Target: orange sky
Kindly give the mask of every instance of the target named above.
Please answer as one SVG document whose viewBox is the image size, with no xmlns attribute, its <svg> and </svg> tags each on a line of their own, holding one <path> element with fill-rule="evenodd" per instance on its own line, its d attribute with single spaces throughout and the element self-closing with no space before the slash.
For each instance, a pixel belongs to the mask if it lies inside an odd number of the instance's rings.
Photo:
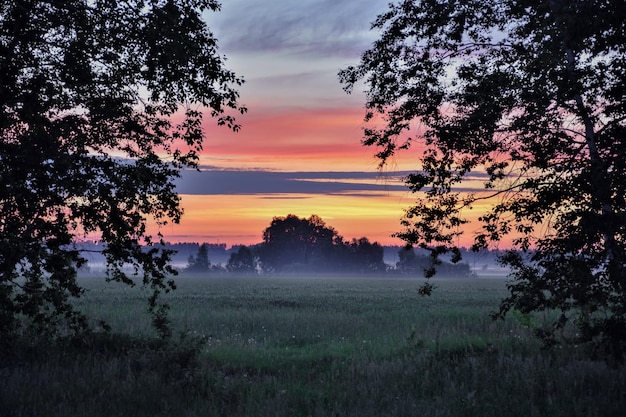
<svg viewBox="0 0 626 417">
<path fill-rule="evenodd" d="M 336 75 L 341 68 L 358 63 L 360 55 L 377 37 L 370 30 L 370 22 L 387 9 L 387 0 L 373 0 L 365 6 L 360 0 L 321 3 L 314 0 L 261 2 L 254 0 L 232 0 L 223 3 L 221 12 L 206 15 L 207 23 L 218 39 L 221 53 L 227 57 L 227 66 L 245 79 L 240 102 L 248 107 L 248 114 L 237 118 L 243 129 L 236 134 L 208 119 L 205 124 L 206 138 L 200 163 L 203 173 L 183 173 L 179 188 L 185 213 L 180 225 L 170 225 L 161 230 L 167 240 L 235 244 L 259 243 L 264 229 L 274 217 L 290 214 L 307 217 L 315 213 L 347 239 L 365 236 L 383 244 L 402 245 L 402 241 L 390 236 L 401 229 L 400 219 L 414 199 L 393 173 L 418 169 L 409 151 L 393 160 L 380 172 L 374 155 L 377 150 L 361 146 L 365 98 L 359 90 L 348 96 L 343 90 Z"/>
<path fill-rule="evenodd" d="M 222 128 L 205 123 L 207 135 L 200 164 L 220 168 L 284 170 L 282 171 L 376 170 L 378 162 L 374 159 L 372 150 L 361 146 L 363 110 L 359 106 L 330 108 L 293 108 L 279 109 L 265 108 L 262 103 L 246 103 L 250 109 L 249 113 L 238 118 L 243 127 L 239 133 L 231 133 Z"/>
<path fill-rule="evenodd" d="M 170 225 L 161 231 L 169 241 L 184 241 L 235 244 L 252 244 L 261 242 L 262 231 L 267 227 L 274 216 L 284 216 L 290 213 L 304 218 L 316 213 L 330 226 L 334 227 L 345 239 L 357 238 L 363 236 L 385 245 L 403 245 L 402 241 L 390 236 L 401 228 L 399 222 L 405 208 L 412 203 L 410 193 L 393 191 L 373 193 L 369 196 L 286 194 L 260 195 L 182 195 L 186 214 L 179 225 Z M 475 220 L 481 211 L 479 206 L 465 213 L 468 218 Z M 468 247 L 471 243 L 471 232 L 457 243 Z"/>
<path fill-rule="evenodd" d="M 373 150 L 361 146 L 363 110 L 357 106 L 345 108 L 309 109 L 290 108 L 267 112 L 260 106 L 250 106 L 250 113 L 241 118 L 242 130 L 236 134 L 207 124 L 208 136 L 200 163 L 204 170 L 256 170 L 263 176 L 263 171 L 276 172 L 363 172 L 372 174 L 373 179 L 360 181 L 384 187 L 390 182 L 381 174 L 400 168 L 397 163 L 380 171 Z M 162 231 L 169 241 L 195 241 L 232 244 L 251 244 L 260 242 L 262 233 L 274 217 L 294 214 L 305 218 L 315 213 L 347 239 L 365 236 L 380 243 L 399 245 L 403 242 L 390 236 L 398 230 L 403 211 L 412 202 L 408 190 L 386 190 L 382 190 L 325 194 L 275 191 L 267 194 L 231 194 L 224 192 L 205 194 L 182 194 L 182 204 L 186 212 L 180 225 L 173 225 Z"/>
<path fill-rule="evenodd" d="M 177 239 L 189 241 L 204 241 L 212 243 L 243 244 L 251 244 L 260 242 L 262 233 L 274 216 L 283 216 L 289 213 L 308 218 L 311 214 L 317 214 L 347 239 L 364 236 L 386 244 L 402 244 L 399 240 L 390 238 L 391 234 L 398 229 L 398 221 L 402 214 L 402 196 L 386 194 L 367 197 L 283 194 L 269 195 L 183 195 L 186 214 L 181 223 L 163 232 L 175 234 Z"/>
</svg>

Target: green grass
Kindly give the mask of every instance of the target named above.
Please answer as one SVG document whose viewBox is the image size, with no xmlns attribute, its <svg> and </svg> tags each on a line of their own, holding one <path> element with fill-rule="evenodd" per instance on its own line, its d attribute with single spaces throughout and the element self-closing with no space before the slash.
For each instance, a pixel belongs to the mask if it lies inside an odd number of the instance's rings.
<svg viewBox="0 0 626 417">
<path fill-rule="evenodd" d="M 503 279 L 434 280 L 438 287 L 432 297 L 420 297 L 416 292 L 422 280 L 399 278 L 317 277 L 178 278 L 178 290 L 168 295 L 176 337 L 169 344 L 156 341 L 146 310 L 146 295 L 142 290 L 92 279 L 83 281 L 89 291 L 77 304 L 94 319 L 104 319 L 112 326 L 114 334 L 100 334 L 84 340 L 70 340 L 49 346 L 33 345 L 0 362 L 0 416 L 454 416 L 626 416 L 626 368 L 592 360 L 577 348 L 544 351 L 520 320 L 492 321 L 488 315 L 506 293 Z"/>
</svg>

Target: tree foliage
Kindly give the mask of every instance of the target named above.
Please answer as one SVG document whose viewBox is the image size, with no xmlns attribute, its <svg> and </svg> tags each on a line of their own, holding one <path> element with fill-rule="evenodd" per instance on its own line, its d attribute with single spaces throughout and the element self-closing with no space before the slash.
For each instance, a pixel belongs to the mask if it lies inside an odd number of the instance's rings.
<svg viewBox="0 0 626 417">
<path fill-rule="evenodd" d="M 365 236 L 358 239 L 353 238 L 351 242 L 344 244 L 345 249 L 340 261 L 343 267 L 349 271 L 358 272 L 386 272 L 387 267 L 384 261 L 384 248 L 377 242 L 371 242 Z"/>
<path fill-rule="evenodd" d="M 476 276 L 472 272 L 468 263 L 453 263 L 445 261 L 438 257 L 434 260 L 432 256 L 422 253 L 416 253 L 415 248 L 409 246 L 403 248 L 398 251 L 398 261 L 396 264 L 396 269 L 400 274 L 409 275 L 414 275 L 421 272 L 427 275 L 435 269 L 438 274 L 448 278 L 468 278 Z"/>
<path fill-rule="evenodd" d="M 295 271 L 302 272 L 383 272 L 387 269 L 383 259 L 383 249 L 378 242 L 371 243 L 367 238 L 354 239 L 350 242 L 345 242 L 335 229 L 326 225 L 324 221 L 317 215 L 312 215 L 307 219 L 291 214 L 284 217 L 275 217 L 263 233 L 263 242 L 259 248 L 259 258 L 262 269 L 267 272 Z"/>
<path fill-rule="evenodd" d="M 199 246 L 198 251 L 195 257 L 192 255 L 189 256 L 188 263 L 187 267 L 185 268 L 185 272 L 201 273 L 203 272 L 205 273 L 209 271 L 211 265 L 208 254 L 208 244 L 204 243 Z"/>
<path fill-rule="evenodd" d="M 257 260 L 252 251 L 249 247 L 245 246 L 241 246 L 236 252 L 232 252 L 227 263 L 226 268 L 229 272 L 237 273 L 250 274 L 256 273 Z"/>
<path fill-rule="evenodd" d="M 332 247 L 336 240 L 340 238 L 336 230 L 331 227 L 327 227 L 324 221 L 318 215 L 312 215 L 308 218 L 300 218 L 292 213 L 284 217 L 274 217 L 270 225 L 263 231 L 263 243 L 260 249 L 260 259 L 263 269 L 267 271 L 280 271 L 287 265 L 299 264 L 308 265 L 318 262 L 324 263 L 329 257 Z"/>
<path fill-rule="evenodd" d="M 492 3 L 475 0 L 405 0 L 394 4 L 372 24 L 380 33 L 379 39 L 362 56 L 359 65 L 340 71 L 340 78 L 349 93 L 360 79 L 366 81 L 366 127 L 363 144 L 378 147 L 381 164 L 403 149 L 413 153 L 418 161 L 416 171 L 405 180 L 417 199 L 407 211 L 402 223 L 406 230 L 396 234 L 406 241 L 429 249 L 436 255 L 451 251 L 458 257 L 456 245 L 472 207 L 488 205 L 474 236 L 475 248 L 493 246 L 508 238 L 513 248 L 501 260 L 512 269 L 511 295 L 502 302 L 499 317 L 514 309 L 524 312 L 555 310 L 562 312 L 543 334 L 552 335 L 573 321 L 578 327 L 579 341 L 599 341 L 617 351 L 626 349 L 626 180 L 626 13 L 620 0 L 506 0 Z"/>
<path fill-rule="evenodd" d="M 0 336 L 14 333 L 20 316 L 41 327 L 53 330 L 56 324 L 67 320 L 75 329 L 85 325 L 80 315 L 72 309 L 68 298 L 80 296 L 82 290 L 76 281 L 76 269 L 85 259 L 74 243 L 83 237 L 102 241 L 110 280 L 134 283 L 124 269 L 129 264 L 153 292 L 149 304 L 156 324 L 165 323 L 165 306 L 158 302 L 159 293 L 173 288 L 174 283 L 168 279 L 170 252 L 162 250 L 147 230 L 148 221 L 162 226 L 170 222 L 178 222 L 182 212 L 173 182 L 182 168 L 196 166 L 204 135 L 202 118 L 205 108 L 218 124 L 237 130 L 233 114 L 246 110 L 238 104 L 237 86 L 243 81 L 224 67 L 224 58 L 218 54 L 216 40 L 200 16 L 206 9 L 217 10 L 220 5 L 213 0 L 112 1 L 104 0 L 31 1 L 15 0 L 0 3 Z"/>
</svg>

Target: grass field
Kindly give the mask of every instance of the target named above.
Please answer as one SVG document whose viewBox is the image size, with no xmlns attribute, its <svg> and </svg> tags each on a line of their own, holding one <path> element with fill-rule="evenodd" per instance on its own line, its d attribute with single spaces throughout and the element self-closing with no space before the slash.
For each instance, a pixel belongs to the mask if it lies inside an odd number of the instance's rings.
<svg viewBox="0 0 626 417">
<path fill-rule="evenodd" d="M 626 368 L 591 359 L 579 348 L 544 350 L 531 334 L 528 318 L 493 322 L 488 315 L 506 293 L 503 279 L 434 280 L 438 287 L 431 298 L 417 295 L 421 279 L 357 277 L 197 278 L 179 277 L 177 290 L 168 296 L 175 336 L 171 343 L 157 342 L 146 311 L 146 294 L 140 289 L 87 278 L 82 282 L 89 292 L 77 303 L 91 318 L 106 320 L 113 328 L 112 333 L 45 346 L 33 343 L 0 364 L 0 416 L 446 416 L 626 416 Z"/>
</svg>

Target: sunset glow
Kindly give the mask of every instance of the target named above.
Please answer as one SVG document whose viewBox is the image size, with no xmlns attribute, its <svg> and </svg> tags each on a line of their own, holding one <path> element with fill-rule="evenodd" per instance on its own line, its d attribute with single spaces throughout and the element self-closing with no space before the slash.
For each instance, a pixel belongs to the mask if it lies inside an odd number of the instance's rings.
<svg viewBox="0 0 626 417">
<path fill-rule="evenodd" d="M 224 3 L 221 12 L 205 16 L 216 36 L 229 67 L 247 80 L 240 90 L 240 102 L 248 107 L 248 113 L 236 118 L 242 129 L 235 134 L 207 117 L 204 125 L 206 137 L 200 159 L 201 172 L 184 172 L 178 186 L 185 214 L 180 224 L 167 226 L 160 231 L 169 242 L 185 241 L 236 244 L 253 244 L 262 241 L 262 232 L 275 216 L 295 215 L 306 218 L 315 213 L 347 240 L 364 236 L 383 244 L 402 245 L 402 241 L 391 236 L 401 230 L 400 219 L 415 199 L 401 181 L 402 175 L 417 168 L 414 148 L 394 157 L 381 169 L 375 156 L 377 149 L 362 147 L 364 106 L 364 97 L 359 90 L 346 95 L 336 75 L 340 69 L 358 62 L 360 55 L 377 36 L 369 30 L 371 21 L 387 8 L 387 0 L 371 2 L 364 8 L 362 2 L 350 1 L 323 6 L 331 10 L 321 10 L 316 2 L 295 3 L 284 1 L 259 3 L 252 0 L 233 0 Z M 467 213 L 476 219 L 479 207 Z M 463 243 L 469 244 L 471 235 Z"/>
<path fill-rule="evenodd" d="M 210 119 L 206 124 L 207 137 L 200 164 L 221 168 L 252 169 L 266 169 L 292 171 L 307 170 L 315 171 L 376 169 L 377 163 L 370 148 L 366 149 L 361 145 L 363 112 L 359 107 L 349 108 L 275 109 L 266 110 L 262 104 L 249 106 L 251 112 L 238 118 L 243 127 L 237 134 L 212 125 Z M 336 88 L 340 90 L 337 82 Z"/>
<path fill-rule="evenodd" d="M 235 244 L 250 244 L 259 243 L 262 239 L 262 231 L 268 226 L 273 217 L 293 214 L 306 218 L 316 213 L 330 226 L 334 227 L 347 240 L 364 236 L 385 244 L 402 244 L 400 240 L 391 238 L 391 234 L 397 230 L 403 207 L 408 201 L 403 202 L 403 196 L 397 193 L 381 193 L 360 197 L 337 195 L 278 194 L 272 195 L 183 195 L 183 203 L 186 213 L 181 224 L 168 227 L 163 232 L 174 240 Z"/>
</svg>

